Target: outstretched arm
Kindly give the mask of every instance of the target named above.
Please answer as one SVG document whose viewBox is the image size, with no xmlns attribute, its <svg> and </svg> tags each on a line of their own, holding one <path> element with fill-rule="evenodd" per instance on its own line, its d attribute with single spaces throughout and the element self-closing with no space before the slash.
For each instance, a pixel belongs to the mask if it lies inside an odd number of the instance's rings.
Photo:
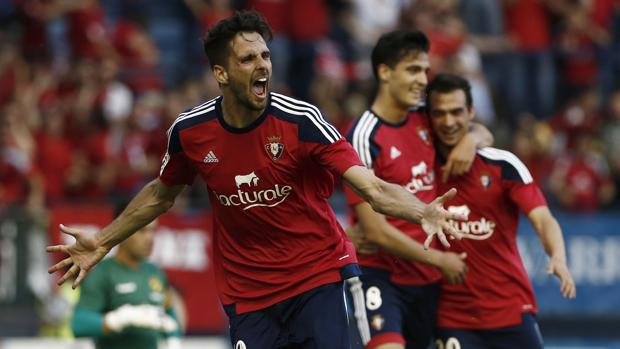
<svg viewBox="0 0 620 349">
<path fill-rule="evenodd" d="M 70 269 L 59 279 L 58 284 L 60 285 L 70 278 L 76 276 L 73 287 L 77 287 L 86 275 L 113 247 L 143 227 L 168 210 L 173 204 L 176 197 L 183 189 L 182 185 L 169 187 L 159 180 L 155 179 L 145 186 L 134 198 L 120 216 L 94 236 L 89 236 L 81 232 L 62 225 L 60 227 L 61 231 L 74 237 L 77 241 L 72 245 L 47 246 L 47 252 L 62 252 L 70 256 L 48 269 L 48 273 L 53 273 L 66 267 L 72 265 Z"/>
<path fill-rule="evenodd" d="M 388 183 L 377 177 L 367 168 L 360 166 L 353 166 L 344 173 L 343 178 L 350 187 L 367 202 L 371 205 L 372 209 L 380 213 L 420 224 L 428 236 L 424 244 L 425 248 L 429 247 L 433 238 L 436 234 L 444 246 L 450 247 L 443 230 L 458 238 L 462 237 L 449 223 L 449 219 L 465 219 L 459 215 L 448 212 L 443 207 L 443 203 L 455 196 L 456 190 L 452 189 L 427 205 L 399 185 Z"/>
<path fill-rule="evenodd" d="M 560 280 L 560 291 L 565 298 L 575 298 L 576 294 L 575 284 L 567 266 L 567 261 L 564 241 L 560 227 L 557 221 L 552 215 L 547 206 L 539 206 L 530 211 L 528 218 L 538 234 L 544 248 L 550 260 L 547 270 L 548 274 L 555 274 Z"/>
<path fill-rule="evenodd" d="M 443 182 L 447 181 L 450 176 L 458 176 L 468 173 L 476 155 L 476 150 L 485 147 L 490 146 L 494 143 L 494 138 L 492 134 L 484 125 L 477 123 L 472 123 L 468 132 L 457 144 L 450 152 L 443 168 L 443 174 L 442 178 Z"/>
<path fill-rule="evenodd" d="M 364 234 L 368 241 L 382 248 L 394 256 L 410 261 L 414 261 L 433 266 L 439 269 L 447 282 L 453 284 L 463 282 L 467 269 L 464 261 L 466 254 L 458 254 L 451 252 L 444 252 L 431 248 L 426 251 L 424 246 L 387 221 L 384 216 L 374 211 L 368 203 L 363 202 L 355 206 L 355 211 L 358 218 L 360 234 Z"/>
</svg>

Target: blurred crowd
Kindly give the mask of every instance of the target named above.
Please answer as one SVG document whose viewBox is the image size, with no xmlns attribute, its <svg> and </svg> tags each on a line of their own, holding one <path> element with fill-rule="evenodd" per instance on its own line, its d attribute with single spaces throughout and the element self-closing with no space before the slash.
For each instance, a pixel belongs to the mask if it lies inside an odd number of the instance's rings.
<svg viewBox="0 0 620 349">
<path fill-rule="evenodd" d="M 273 89 L 317 104 L 342 132 L 366 108 L 375 91 L 369 60 L 371 48 L 382 33 L 398 28 L 423 30 L 431 40 L 431 72 L 447 71 L 464 75 L 472 82 L 478 119 L 495 132 L 497 146 L 511 149 L 525 162 L 554 205 L 573 211 L 591 211 L 620 206 L 616 189 L 620 183 L 620 76 L 620 0 L 142 0 L 6 0 L 0 2 L 0 208 L 18 204 L 41 213 L 54 204 L 70 202 L 111 202 L 125 200 L 158 174 L 161 158 L 166 146 L 166 130 L 181 111 L 219 94 L 202 50 L 201 35 L 214 23 L 239 9 L 255 9 L 263 13 L 274 30 L 275 38 L 270 44 L 274 72 Z M 202 184 L 188 192 L 190 204 L 203 205 L 206 197 Z"/>
</svg>

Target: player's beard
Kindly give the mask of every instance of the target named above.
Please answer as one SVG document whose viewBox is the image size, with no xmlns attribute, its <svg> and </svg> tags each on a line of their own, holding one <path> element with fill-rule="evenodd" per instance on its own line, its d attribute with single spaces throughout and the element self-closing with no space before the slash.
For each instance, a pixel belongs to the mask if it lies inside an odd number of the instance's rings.
<svg viewBox="0 0 620 349">
<path fill-rule="evenodd" d="M 231 79 L 229 86 L 237 101 L 239 103 L 244 107 L 250 110 L 255 111 L 261 111 L 265 109 L 267 104 L 266 99 L 261 103 L 254 101 L 252 97 L 251 86 L 232 80 Z"/>
</svg>

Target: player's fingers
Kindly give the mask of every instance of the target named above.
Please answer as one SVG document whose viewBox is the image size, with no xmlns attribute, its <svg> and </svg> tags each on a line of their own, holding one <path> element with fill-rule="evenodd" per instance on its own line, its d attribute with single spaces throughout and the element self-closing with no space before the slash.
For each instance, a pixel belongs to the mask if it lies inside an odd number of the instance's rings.
<svg viewBox="0 0 620 349">
<path fill-rule="evenodd" d="M 442 205 L 446 202 L 450 200 L 456 195 L 457 191 L 455 188 L 452 188 L 446 192 L 441 196 L 435 199 L 435 200 L 438 204 Z"/>
<path fill-rule="evenodd" d="M 575 297 L 576 289 L 575 290 L 575 285 L 573 280 L 569 278 L 563 280 L 561 287 L 562 293 L 565 297 L 571 299 Z"/>
<path fill-rule="evenodd" d="M 453 163 L 452 159 L 448 159 L 446 163 L 442 168 L 442 180 L 444 183 L 448 181 L 449 177 L 452 175 L 453 167 Z"/>
<path fill-rule="evenodd" d="M 463 252 L 459 254 L 459 258 L 462 260 L 465 260 L 467 257 L 467 253 L 465 252 Z"/>
<path fill-rule="evenodd" d="M 57 284 L 60 285 L 61 285 L 74 275 L 79 271 L 79 267 L 78 266 L 74 264 L 58 281 Z"/>
<path fill-rule="evenodd" d="M 46 252 L 51 253 L 58 252 L 67 253 L 66 246 L 62 245 L 56 245 L 54 246 L 47 246 L 46 248 Z"/>
<path fill-rule="evenodd" d="M 461 233 L 453 226 L 448 222 L 447 221 L 443 221 L 441 224 L 443 230 L 447 232 L 450 236 L 460 240 L 463 238 L 463 234 Z"/>
<path fill-rule="evenodd" d="M 463 173 L 461 174 L 465 174 L 469 172 L 473 164 L 473 159 L 469 161 L 465 161 L 464 164 L 463 169 Z"/>
<path fill-rule="evenodd" d="M 59 227 L 62 232 L 72 236 L 76 238 L 79 236 L 80 232 L 78 230 L 62 225 L 64 224 L 59 224 Z"/>
<path fill-rule="evenodd" d="M 460 161 L 455 161 L 453 166 L 451 175 L 454 176 L 461 176 L 463 173 L 464 164 L 463 161 L 462 161 L 458 160 Z"/>
<path fill-rule="evenodd" d="M 446 235 L 442 232 L 438 232 L 437 234 L 438 238 L 444 247 L 448 248 L 451 246 L 446 237 Z"/>
<path fill-rule="evenodd" d="M 74 281 L 72 285 L 72 288 L 75 289 L 82 281 L 86 275 L 87 274 L 86 270 L 82 269 L 81 269 L 77 277 Z"/>
<path fill-rule="evenodd" d="M 429 249 L 432 242 L 433 238 L 435 234 L 429 234 L 425 240 L 424 243 L 424 249 L 427 250 Z"/>
<path fill-rule="evenodd" d="M 68 257 L 63 260 L 59 262 L 53 266 L 48 269 L 48 273 L 52 274 L 53 273 L 66 267 L 74 263 L 73 262 L 71 258 L 72 257 Z"/>
</svg>

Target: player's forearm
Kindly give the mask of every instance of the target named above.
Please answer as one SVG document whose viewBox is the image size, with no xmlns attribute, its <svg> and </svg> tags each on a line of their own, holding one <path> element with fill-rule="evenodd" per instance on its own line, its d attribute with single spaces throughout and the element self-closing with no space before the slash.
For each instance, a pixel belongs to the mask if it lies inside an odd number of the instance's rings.
<svg viewBox="0 0 620 349">
<path fill-rule="evenodd" d="M 490 146 L 492 146 L 494 142 L 494 138 L 492 133 L 483 125 L 478 123 L 472 123 L 469 130 L 469 134 L 472 138 L 475 144 L 478 149 Z"/>
<path fill-rule="evenodd" d="M 561 229 L 556 219 L 552 216 L 547 207 L 539 207 L 532 210 L 528 216 L 534 228 L 538 234 L 544 249 L 548 256 L 559 261 L 566 261 L 565 245 Z"/>
<path fill-rule="evenodd" d="M 367 191 L 364 197 L 375 211 L 387 215 L 420 224 L 426 205 L 415 196 L 400 186 L 377 179 L 374 186 Z"/>
<path fill-rule="evenodd" d="M 539 236 L 542 244 L 548 256 L 554 259 L 566 262 L 566 258 L 565 245 L 561 229 L 556 219 L 551 217 L 545 220 L 542 224 L 541 230 L 539 230 Z"/>
<path fill-rule="evenodd" d="M 71 324 L 71 326 L 73 333 L 76 337 L 100 337 L 104 335 L 104 323 L 102 314 L 93 311 L 87 310 L 80 308 L 76 308 L 74 314 Z"/>
<path fill-rule="evenodd" d="M 163 195 L 159 192 L 162 184 L 158 185 L 158 180 L 154 180 L 145 186 L 134 198 L 128 205 L 126 209 L 116 219 L 103 229 L 98 235 L 100 245 L 110 249 L 125 239 L 138 230 L 150 223 L 156 218 L 167 211 L 174 203 L 174 196 L 167 195 Z"/>
<path fill-rule="evenodd" d="M 410 261 L 436 266 L 439 261 L 439 251 L 433 249 L 425 250 L 423 245 L 410 237 L 400 230 L 389 223 L 385 222 L 380 228 L 374 231 L 369 231 L 367 235 L 369 241 L 379 246 L 394 256 Z"/>
</svg>

